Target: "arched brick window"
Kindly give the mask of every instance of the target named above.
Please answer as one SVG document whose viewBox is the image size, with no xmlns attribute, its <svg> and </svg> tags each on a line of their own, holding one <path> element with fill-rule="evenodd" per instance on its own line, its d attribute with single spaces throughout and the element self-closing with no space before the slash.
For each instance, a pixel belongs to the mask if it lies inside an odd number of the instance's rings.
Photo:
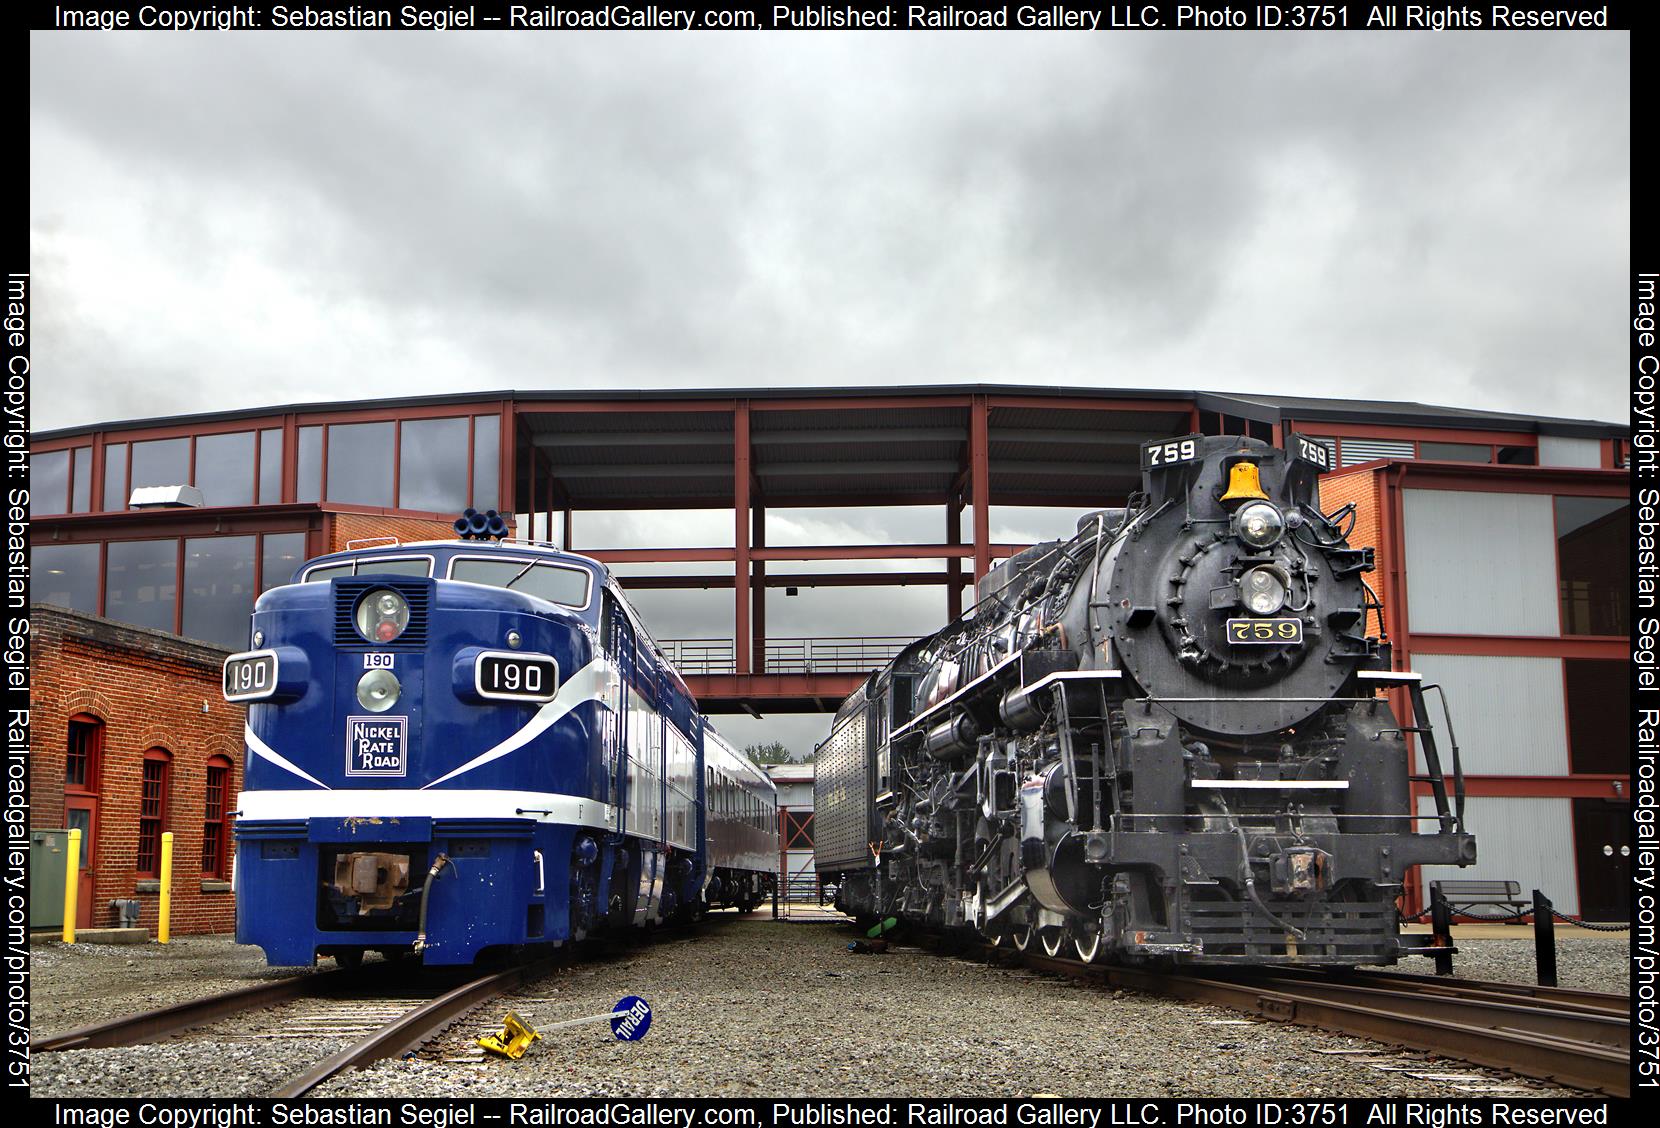
<svg viewBox="0 0 1660 1128">
<path fill-rule="evenodd" d="M 223 878 L 229 874 L 228 815 L 231 797 L 232 765 L 229 759 L 219 754 L 208 759 L 206 770 L 206 790 L 204 810 L 202 869 L 204 877 Z"/>
<path fill-rule="evenodd" d="M 96 794 L 101 777 L 103 741 L 103 722 L 89 714 L 76 714 L 68 723 L 65 789 L 68 793 Z"/>
<path fill-rule="evenodd" d="M 166 827 L 166 815 L 171 773 L 171 755 L 164 749 L 156 747 L 145 752 L 142 764 L 141 788 L 136 870 L 140 876 L 159 876 L 161 860 L 161 837 Z"/>
</svg>

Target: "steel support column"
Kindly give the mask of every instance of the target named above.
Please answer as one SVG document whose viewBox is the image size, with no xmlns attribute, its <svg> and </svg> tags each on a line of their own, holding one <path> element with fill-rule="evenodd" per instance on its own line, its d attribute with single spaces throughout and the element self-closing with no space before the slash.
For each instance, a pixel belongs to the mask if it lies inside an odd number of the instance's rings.
<svg viewBox="0 0 1660 1128">
<path fill-rule="evenodd" d="M 961 560 L 955 556 L 948 558 L 946 565 L 946 607 L 947 621 L 954 621 L 962 615 L 962 573 Z M 947 504 L 947 517 L 946 544 L 954 546 L 961 545 L 961 516 L 963 508 L 961 494 L 954 488 Z"/>
<path fill-rule="evenodd" d="M 990 570 L 989 489 L 989 408 L 985 395 L 974 395 L 970 409 L 969 463 L 973 510 L 974 579 L 977 583 Z"/>
<path fill-rule="evenodd" d="M 735 549 L 735 620 L 734 643 L 735 669 L 740 676 L 752 672 L 750 621 L 751 588 L 750 521 L 751 440 L 750 431 L 750 409 L 748 400 L 738 400 L 733 407 L 734 418 L 733 469 Z"/>
<path fill-rule="evenodd" d="M 753 563 L 751 594 L 752 606 L 752 665 L 756 672 L 766 672 L 766 607 L 767 589 L 766 560 L 758 557 Z M 753 523 L 753 540 L 755 547 L 764 549 L 766 545 L 766 513 L 764 504 L 758 499 L 752 507 Z"/>
</svg>

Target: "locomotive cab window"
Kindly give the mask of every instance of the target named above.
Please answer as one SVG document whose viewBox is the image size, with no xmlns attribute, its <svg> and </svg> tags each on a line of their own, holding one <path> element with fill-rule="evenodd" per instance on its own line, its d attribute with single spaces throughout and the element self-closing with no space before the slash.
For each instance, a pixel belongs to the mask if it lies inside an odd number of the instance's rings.
<svg viewBox="0 0 1660 1128">
<path fill-rule="evenodd" d="M 480 584 L 518 591 L 558 604 L 575 609 L 586 607 L 589 601 L 590 575 L 586 570 L 555 564 L 522 559 L 484 559 L 465 557 L 451 561 L 448 579 Z"/>
<path fill-rule="evenodd" d="M 426 577 L 430 574 L 432 562 L 431 557 L 416 557 L 380 558 L 373 557 L 361 558 L 321 565 L 309 569 L 304 576 L 304 582 L 326 582 L 335 578 L 359 575 L 394 575 Z"/>
</svg>

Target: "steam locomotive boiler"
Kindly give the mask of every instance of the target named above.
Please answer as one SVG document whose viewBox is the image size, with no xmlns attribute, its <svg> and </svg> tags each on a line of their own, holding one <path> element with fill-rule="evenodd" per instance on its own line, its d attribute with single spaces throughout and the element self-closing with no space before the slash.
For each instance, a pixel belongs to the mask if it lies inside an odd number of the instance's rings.
<svg viewBox="0 0 1660 1128">
<path fill-rule="evenodd" d="M 1294 434 L 1284 450 L 1248 438 L 1192 435 L 1142 446 L 1142 487 L 1126 507 L 1085 515 L 1074 538 L 1028 548 L 985 576 L 969 613 L 907 648 L 843 703 L 817 758 L 816 865 L 845 912 L 978 932 L 994 942 L 1101 960 L 1187 964 L 1392 964 L 1404 952 L 1396 900 L 1413 865 L 1473 863 L 1476 843 L 1462 826 L 1463 785 L 1455 748 L 1444 772 L 1418 674 L 1394 670 L 1381 607 L 1366 582 L 1373 550 L 1346 543 L 1353 507 L 1321 513 L 1317 477 L 1331 466 L 1327 448 Z M 1415 735 L 1435 809 L 1418 832 L 1408 734 Z M 1398 719 L 1389 692 L 1411 703 L 1411 726 Z"/>
</svg>

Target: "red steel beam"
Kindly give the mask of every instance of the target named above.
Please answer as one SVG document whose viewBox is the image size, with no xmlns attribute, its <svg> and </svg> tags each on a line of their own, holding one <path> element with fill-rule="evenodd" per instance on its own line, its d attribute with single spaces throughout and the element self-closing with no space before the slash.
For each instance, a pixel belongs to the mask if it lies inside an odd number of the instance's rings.
<svg viewBox="0 0 1660 1128">
<path fill-rule="evenodd" d="M 782 589 L 792 587 L 876 587 L 899 586 L 950 586 L 951 578 L 946 572 L 903 572 L 774 574 L 756 578 L 752 588 L 759 590 L 762 581 L 767 589 Z M 727 575 L 644 575 L 616 577 L 625 588 L 645 590 L 670 589 L 725 589 L 735 587 L 735 577 Z M 955 580 L 959 589 L 965 580 L 959 575 Z"/>
<path fill-rule="evenodd" d="M 993 407 L 1102 411 L 1111 412 L 1177 412 L 1185 414 L 1193 409 L 1192 401 L 1182 400 L 1084 398 L 1080 397 L 1051 397 L 1010 395 L 976 396 Z"/>
<path fill-rule="evenodd" d="M 956 620 L 962 616 L 962 568 L 960 558 L 952 557 L 947 560 L 945 577 L 947 602 L 946 612 L 948 623 Z M 960 493 L 954 490 L 947 507 L 947 545 L 954 547 L 961 545 L 961 521 L 962 505 Z"/>
<path fill-rule="evenodd" d="M 746 548 L 742 559 L 750 561 L 805 561 L 969 558 L 978 551 L 979 546 L 940 544 L 877 544 L 873 545 L 791 546 L 775 548 Z M 584 550 L 583 554 L 606 563 L 658 563 L 708 561 L 736 561 L 740 559 L 737 548 L 684 548 L 604 549 Z M 990 557 L 1008 557 L 1031 546 L 1017 543 L 998 543 L 984 546 Z"/>
<path fill-rule="evenodd" d="M 1465 780 L 1466 795 L 1477 797 L 1584 798 L 1610 799 L 1630 802 L 1631 796 L 1630 777 L 1626 775 L 1518 776 L 1467 776 Z M 1414 797 L 1425 797 L 1432 794 L 1430 783 L 1413 783 Z"/>
<path fill-rule="evenodd" d="M 695 697 L 703 707 L 721 700 L 763 702 L 769 699 L 818 699 L 829 703 L 831 709 L 861 685 L 869 675 L 865 672 L 840 674 L 744 674 L 688 675 L 684 679 Z"/>
<path fill-rule="evenodd" d="M 750 512 L 751 458 L 749 401 L 740 399 L 733 407 L 733 474 L 735 547 L 733 557 L 735 564 L 735 629 L 734 640 L 736 669 L 739 674 L 747 674 L 751 671 L 750 648 L 750 583 L 751 561 L 750 534 Z"/>
<path fill-rule="evenodd" d="M 1623 636 L 1504 636 L 1414 633 L 1412 637 L 1413 654 L 1441 654 L 1490 655 L 1624 660 L 1629 654 L 1631 641 Z"/>
<path fill-rule="evenodd" d="M 977 583 L 989 570 L 992 553 L 989 543 L 989 412 L 986 396 L 978 395 L 973 398 L 970 416 L 969 460 L 973 508 L 973 542 L 974 578 Z"/>
<path fill-rule="evenodd" d="M 1344 437 L 1455 442 L 1533 447 L 1537 438 L 1533 433 L 1490 429 L 1466 429 L 1420 426 L 1407 423 L 1373 424 L 1300 419 L 1287 421 L 1286 426 L 1289 431 L 1325 437 Z"/>
<path fill-rule="evenodd" d="M 755 667 L 764 667 L 766 651 L 766 628 L 765 624 L 767 579 L 765 559 L 754 560 L 751 587 L 752 621 L 752 662 Z M 759 548 L 765 548 L 765 507 L 758 500 L 752 508 L 754 544 Z"/>
</svg>

